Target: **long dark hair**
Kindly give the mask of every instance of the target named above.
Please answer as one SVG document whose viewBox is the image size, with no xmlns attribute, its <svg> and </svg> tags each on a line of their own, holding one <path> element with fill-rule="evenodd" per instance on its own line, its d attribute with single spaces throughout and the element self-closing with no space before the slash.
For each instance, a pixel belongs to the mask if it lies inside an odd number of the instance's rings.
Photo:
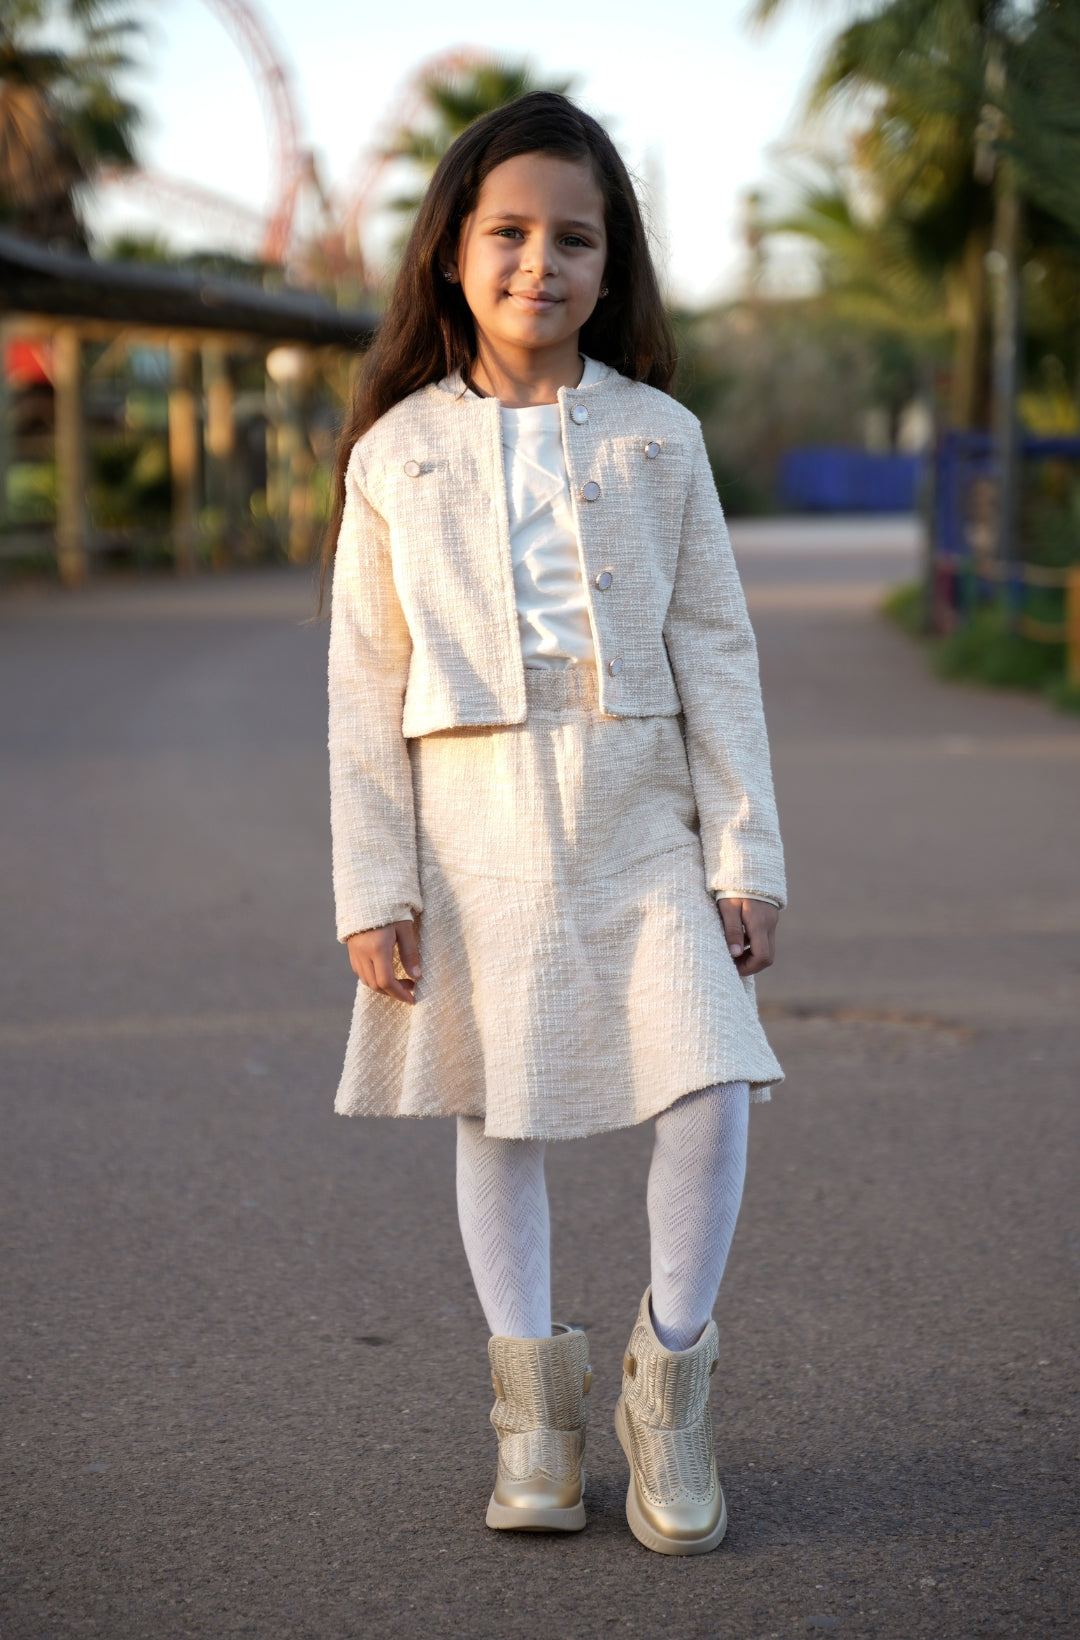
<svg viewBox="0 0 1080 1640">
<path fill-rule="evenodd" d="M 439 249 L 458 242 L 463 223 L 475 207 L 483 181 L 500 163 L 534 151 L 592 165 L 605 202 L 608 257 L 604 278 L 609 290 L 581 330 L 582 351 L 638 381 L 668 390 L 677 364 L 674 338 L 665 313 L 633 184 L 611 139 L 600 124 L 560 93 L 532 92 L 477 119 L 450 147 L 437 167 L 410 234 L 385 316 L 357 382 L 352 406 L 338 441 L 333 484 L 333 510 L 324 541 L 322 567 L 324 580 L 333 559 L 345 501 L 345 476 L 352 446 L 384 413 L 413 392 L 458 370 L 467 377 L 477 353 L 474 324 L 460 287 L 440 278 Z"/>
</svg>

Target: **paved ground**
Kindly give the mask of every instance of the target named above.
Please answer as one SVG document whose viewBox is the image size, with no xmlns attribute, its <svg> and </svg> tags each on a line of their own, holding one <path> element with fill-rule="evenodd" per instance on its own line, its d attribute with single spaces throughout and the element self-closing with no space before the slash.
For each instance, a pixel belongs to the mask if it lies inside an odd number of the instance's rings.
<svg viewBox="0 0 1080 1640">
<path fill-rule="evenodd" d="M 907 529 L 746 527 L 739 548 L 756 615 L 793 884 L 780 965 L 761 987 L 788 1084 L 754 1115 L 747 1200 L 718 1313 L 725 1354 L 714 1397 L 732 1530 L 719 1553 L 686 1561 L 651 1556 L 631 1540 L 622 1517 L 623 1465 L 609 1426 L 621 1352 L 647 1268 L 642 1203 L 649 1134 L 644 1129 L 553 1149 L 558 1312 L 591 1326 L 595 1381 L 588 1532 L 570 1541 L 493 1535 L 482 1525 L 492 1460 L 484 1334 L 454 1226 L 450 1124 L 348 1123 L 330 1114 L 351 989 L 330 929 L 323 716 L 324 630 L 303 624 L 306 585 L 285 575 L 13 601 L 0 609 L 3 915 L 0 1063 L 7 1111 L 3 1152 L 4 1492 L 0 1633 L 6 1640 L 218 1640 L 248 1634 L 263 1640 L 585 1640 L 619 1634 L 680 1640 L 783 1640 L 806 1633 L 926 1640 L 1077 1635 L 1077 1287 L 1080 1246 L 1077 1141 L 1080 727 L 1035 702 L 943 687 L 927 679 L 918 653 L 871 614 L 877 590 L 911 565 Z"/>
</svg>

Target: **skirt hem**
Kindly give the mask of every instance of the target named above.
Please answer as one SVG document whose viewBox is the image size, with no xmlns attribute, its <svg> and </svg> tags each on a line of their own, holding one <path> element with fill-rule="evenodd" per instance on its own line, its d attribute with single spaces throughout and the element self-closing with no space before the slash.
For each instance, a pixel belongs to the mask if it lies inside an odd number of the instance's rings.
<svg viewBox="0 0 1080 1640">
<path fill-rule="evenodd" d="M 534 1139 L 550 1142 L 586 1138 L 602 1133 L 622 1131 L 653 1119 L 684 1097 L 708 1087 L 730 1082 L 748 1081 L 751 1104 L 771 1103 L 772 1089 L 784 1080 L 783 1074 L 765 1082 L 731 1073 L 717 1075 L 695 1087 L 675 1090 L 648 1104 L 639 1111 L 621 1113 L 606 1121 L 587 1120 L 580 1123 L 561 1121 L 555 1126 L 530 1125 L 527 1130 L 508 1131 L 506 1124 L 487 1126 L 485 1110 L 376 1110 L 359 1108 L 356 1102 L 350 1108 L 339 1098 L 334 1107 L 335 1114 L 351 1118 L 375 1117 L 380 1119 L 409 1120 L 445 1119 L 465 1116 L 485 1119 L 485 1137 L 521 1140 Z"/>
</svg>

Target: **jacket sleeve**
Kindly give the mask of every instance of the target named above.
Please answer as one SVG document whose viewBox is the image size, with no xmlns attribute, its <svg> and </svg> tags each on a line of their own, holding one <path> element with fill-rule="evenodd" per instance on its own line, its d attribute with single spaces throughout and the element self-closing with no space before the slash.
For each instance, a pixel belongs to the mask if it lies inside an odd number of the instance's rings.
<svg viewBox="0 0 1080 1640">
<path fill-rule="evenodd" d="M 346 476 L 346 502 L 337 545 L 332 588 L 329 658 L 329 743 L 334 886 L 338 940 L 344 941 L 353 933 L 410 918 L 421 911 L 412 781 L 408 746 L 402 732 L 403 705 L 412 644 L 392 576 L 388 526 L 367 497 L 359 448 L 354 446 Z"/>
<path fill-rule="evenodd" d="M 665 640 L 683 710 L 688 760 L 698 809 L 707 882 L 709 890 L 769 897 L 782 907 L 786 902 L 786 884 L 759 679 L 756 643 L 701 432 L 697 428 L 674 586 L 664 627 Z"/>
</svg>

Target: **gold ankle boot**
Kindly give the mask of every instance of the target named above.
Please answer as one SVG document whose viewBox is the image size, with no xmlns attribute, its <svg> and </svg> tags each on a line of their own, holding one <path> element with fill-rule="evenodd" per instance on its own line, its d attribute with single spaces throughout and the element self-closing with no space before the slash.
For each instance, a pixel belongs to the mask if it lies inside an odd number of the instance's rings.
<svg viewBox="0 0 1080 1640">
<path fill-rule="evenodd" d="M 632 1469 L 626 1503 L 627 1520 L 634 1535 L 644 1546 L 663 1554 L 684 1555 L 708 1552 L 719 1544 L 726 1530 L 726 1507 L 715 1464 L 712 1423 L 708 1403 L 711 1376 L 718 1362 L 718 1333 L 711 1319 L 698 1342 L 679 1353 L 666 1349 L 656 1337 L 650 1314 L 651 1287 L 644 1295 L 624 1359 L 622 1391 L 615 1410 L 616 1433 Z"/>
<path fill-rule="evenodd" d="M 584 1479 L 582 1470 L 586 1425 L 584 1398 L 591 1385 L 587 1338 L 582 1330 L 556 1324 L 551 1337 L 527 1339 L 493 1335 L 488 1344 L 496 1401 L 490 1416 L 499 1438 L 497 1478 L 486 1516 L 487 1525 L 496 1529 L 578 1531 L 587 1524 L 582 1497 Z"/>
</svg>

